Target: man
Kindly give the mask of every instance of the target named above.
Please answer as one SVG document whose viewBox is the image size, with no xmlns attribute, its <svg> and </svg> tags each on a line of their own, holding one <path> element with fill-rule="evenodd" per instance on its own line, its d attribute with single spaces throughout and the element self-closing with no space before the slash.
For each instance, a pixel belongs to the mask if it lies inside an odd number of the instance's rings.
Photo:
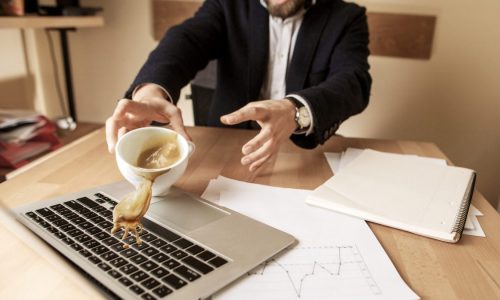
<svg viewBox="0 0 500 300">
<path fill-rule="evenodd" d="M 180 111 L 175 105 L 181 89 L 211 60 L 216 59 L 218 64 L 217 84 L 212 105 L 209 112 L 209 126 L 232 126 L 240 128 L 254 128 L 257 123 L 260 127 L 260 132 L 242 147 L 243 156 L 241 162 L 252 171 L 258 168 L 278 150 L 281 143 L 289 138 L 300 147 L 311 148 L 323 143 L 335 133 L 341 123 L 351 116 L 360 112 L 367 106 L 371 87 L 371 78 L 368 72 L 368 31 L 365 9 L 351 3 L 335 0 L 206 0 L 193 18 L 169 30 L 149 57 L 126 94 L 126 99 L 120 100 L 113 114 L 106 122 L 108 147 L 112 153 L 118 136 L 130 130 L 147 125 L 154 121 L 170 124 L 173 129 L 189 138 L 184 127 Z"/>
</svg>

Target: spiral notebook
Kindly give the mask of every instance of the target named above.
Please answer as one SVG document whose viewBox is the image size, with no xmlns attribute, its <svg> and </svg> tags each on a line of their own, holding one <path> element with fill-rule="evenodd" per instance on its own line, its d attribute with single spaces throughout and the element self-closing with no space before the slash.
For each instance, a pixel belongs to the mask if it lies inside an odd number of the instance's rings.
<svg viewBox="0 0 500 300">
<path fill-rule="evenodd" d="M 313 192 L 306 200 L 308 204 L 329 209 L 377 223 L 436 239 L 454 243 L 459 241 L 464 227 L 474 188 L 476 175 L 474 171 L 466 168 L 451 166 L 446 166 L 424 161 L 405 155 L 380 152 L 368 149 L 363 151 L 358 157 Z"/>
</svg>

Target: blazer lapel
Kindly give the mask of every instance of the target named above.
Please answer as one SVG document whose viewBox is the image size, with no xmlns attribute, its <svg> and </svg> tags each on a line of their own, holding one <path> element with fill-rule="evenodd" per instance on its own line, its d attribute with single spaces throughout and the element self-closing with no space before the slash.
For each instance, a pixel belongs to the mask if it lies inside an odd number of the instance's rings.
<svg viewBox="0 0 500 300">
<path fill-rule="evenodd" d="M 287 71 L 286 82 L 286 92 L 289 93 L 300 90 L 304 88 L 306 78 L 309 72 L 312 61 L 323 30 L 330 15 L 330 6 L 323 6 L 319 4 L 314 5 L 306 12 L 300 29 L 298 34 L 292 59 Z"/>
<path fill-rule="evenodd" d="M 269 15 L 266 9 L 261 5 L 260 1 L 250 1 L 250 7 L 249 56 L 249 64 L 248 68 L 249 74 L 249 80 L 248 101 L 256 100 L 258 98 L 267 67 L 269 51 Z"/>
</svg>

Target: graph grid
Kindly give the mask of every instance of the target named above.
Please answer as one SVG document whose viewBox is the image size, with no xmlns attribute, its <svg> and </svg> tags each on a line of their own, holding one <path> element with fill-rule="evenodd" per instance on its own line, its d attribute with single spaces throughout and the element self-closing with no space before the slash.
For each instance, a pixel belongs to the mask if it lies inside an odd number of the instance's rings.
<svg viewBox="0 0 500 300">
<path fill-rule="evenodd" d="M 317 299 L 356 298 L 373 297 L 382 293 L 367 267 L 363 258 L 355 244 L 350 245 L 310 245 L 293 248 L 280 257 L 269 261 L 248 273 L 248 278 L 238 285 L 249 294 L 265 299 L 269 295 L 273 295 L 273 299 Z"/>
</svg>

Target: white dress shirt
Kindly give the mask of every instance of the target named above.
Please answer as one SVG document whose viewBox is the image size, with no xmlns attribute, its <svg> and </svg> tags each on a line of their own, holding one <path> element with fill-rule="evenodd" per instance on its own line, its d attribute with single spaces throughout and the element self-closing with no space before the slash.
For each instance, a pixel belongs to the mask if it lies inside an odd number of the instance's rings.
<svg viewBox="0 0 500 300">
<path fill-rule="evenodd" d="M 269 54 L 267 70 L 263 84 L 260 92 L 259 99 L 282 99 L 286 97 L 292 97 L 300 102 L 307 108 L 311 122 L 310 126 L 306 132 L 299 131 L 294 134 L 304 134 L 309 135 L 313 130 L 314 121 L 312 112 L 308 103 L 303 97 L 295 94 L 290 94 L 286 95 L 286 76 L 287 68 L 292 58 L 298 33 L 302 23 L 306 10 L 303 8 L 294 15 L 285 19 L 269 15 Z M 171 102 L 170 93 L 164 87 L 158 86 L 164 91 Z M 134 95 L 137 90 L 145 84 L 141 84 L 135 88 L 132 95 Z M 267 9 L 267 4 L 264 0 L 260 0 L 261 4 Z M 314 5 L 316 1 L 312 0 L 311 4 Z"/>
</svg>

